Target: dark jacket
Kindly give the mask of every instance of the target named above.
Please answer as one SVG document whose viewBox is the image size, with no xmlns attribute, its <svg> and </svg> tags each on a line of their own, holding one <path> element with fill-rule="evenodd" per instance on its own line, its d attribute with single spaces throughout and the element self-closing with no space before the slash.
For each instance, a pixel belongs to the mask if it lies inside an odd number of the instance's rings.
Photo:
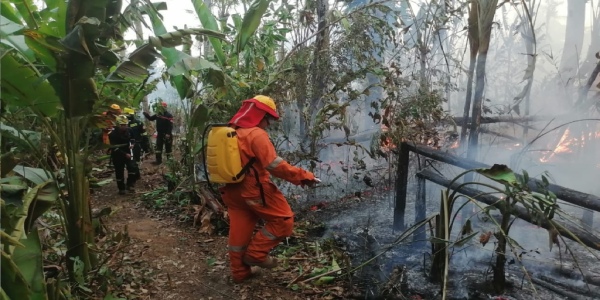
<svg viewBox="0 0 600 300">
<path fill-rule="evenodd" d="M 143 135 L 146 132 L 144 124 L 139 120 L 138 120 L 133 117 L 128 117 L 129 119 L 129 126 L 133 131 L 133 139 L 138 142 L 140 142 Z"/>
<path fill-rule="evenodd" d="M 119 147 L 112 149 L 112 155 L 121 155 L 125 156 L 127 154 L 131 154 L 129 146 L 130 146 L 130 143 L 135 143 L 134 134 L 133 130 L 131 128 L 127 128 L 127 134 L 123 134 L 120 132 L 119 128 L 115 128 L 109 135 L 110 145 L 122 145 Z"/>
<path fill-rule="evenodd" d="M 173 116 L 168 112 L 166 111 L 161 113 L 150 116 L 148 113 L 144 113 L 144 115 L 147 119 L 151 121 L 155 121 L 156 119 L 156 129 L 158 134 L 172 134 L 173 124 Z"/>
</svg>

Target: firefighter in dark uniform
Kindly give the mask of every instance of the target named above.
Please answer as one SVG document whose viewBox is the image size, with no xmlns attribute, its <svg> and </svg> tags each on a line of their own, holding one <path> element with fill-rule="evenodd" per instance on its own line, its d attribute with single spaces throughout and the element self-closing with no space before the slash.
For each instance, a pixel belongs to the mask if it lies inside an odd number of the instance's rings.
<svg viewBox="0 0 600 300">
<path fill-rule="evenodd" d="M 173 116 L 167 110 L 167 103 L 161 102 L 155 107 L 156 114 L 151 116 L 148 112 L 144 112 L 144 116 L 151 121 L 156 121 L 156 126 L 157 138 L 155 150 L 156 160 L 154 164 L 159 165 L 162 163 L 162 156 L 163 144 L 166 152 L 167 159 L 171 159 L 170 158 L 172 151 L 173 137 L 172 139 L 173 120 Z"/>
<path fill-rule="evenodd" d="M 135 119 L 135 111 L 130 108 L 125 108 L 123 112 L 126 114 L 129 121 L 129 126 L 133 131 L 134 134 L 133 137 L 135 140 L 135 145 L 133 149 L 133 153 L 135 162 L 139 163 L 141 159 L 142 146 L 142 142 L 143 136 L 146 132 L 144 124 L 139 120 Z"/>
<path fill-rule="evenodd" d="M 117 184 L 119 190 L 119 194 L 125 194 L 127 189 L 131 194 L 135 192 L 134 187 L 135 183 L 140 177 L 139 169 L 132 156 L 135 142 L 133 129 L 129 128 L 129 121 L 126 116 L 118 116 L 117 121 L 118 127 L 113 130 L 109 135 L 110 145 L 121 145 L 118 147 L 112 148 L 111 155 L 112 161 L 114 166 Z M 128 171 L 127 182 L 125 182 L 124 175 L 125 167 Z"/>
</svg>

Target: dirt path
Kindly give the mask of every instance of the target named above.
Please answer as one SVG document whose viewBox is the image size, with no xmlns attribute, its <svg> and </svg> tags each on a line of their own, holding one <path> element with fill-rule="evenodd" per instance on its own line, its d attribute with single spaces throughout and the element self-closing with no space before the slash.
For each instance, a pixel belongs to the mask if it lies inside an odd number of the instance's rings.
<svg viewBox="0 0 600 300">
<path fill-rule="evenodd" d="M 128 282 L 123 280 L 124 290 L 118 295 L 122 297 L 136 295 L 141 299 L 284 299 L 309 299 L 301 293 L 297 293 L 285 288 L 286 283 L 277 280 L 277 271 L 264 271 L 259 276 L 242 284 L 234 284 L 231 280 L 227 250 L 227 236 L 209 236 L 199 233 L 187 223 L 181 223 L 174 217 L 159 217 L 156 211 L 145 208 L 140 199 L 141 195 L 164 185 L 161 175 L 163 166 L 159 167 L 143 164 L 143 179 L 138 184 L 136 194 L 119 196 L 114 182 L 96 190 L 92 197 L 95 209 L 110 206 L 114 208 L 118 206 L 120 210 L 107 219 L 108 227 L 112 230 L 118 231 L 127 226 L 133 244 L 129 248 L 126 261 L 141 278 L 134 278 Z"/>
</svg>

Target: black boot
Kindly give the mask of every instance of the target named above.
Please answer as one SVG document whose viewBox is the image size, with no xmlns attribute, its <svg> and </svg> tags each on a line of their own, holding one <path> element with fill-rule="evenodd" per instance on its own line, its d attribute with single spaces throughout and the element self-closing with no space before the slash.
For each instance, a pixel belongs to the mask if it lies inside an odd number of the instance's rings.
<svg viewBox="0 0 600 300">
<path fill-rule="evenodd" d="M 154 165 L 158 165 L 162 164 L 162 153 L 158 154 L 156 154 L 156 158 L 155 162 L 153 162 Z"/>
<path fill-rule="evenodd" d="M 124 190 L 119 190 L 119 195 L 125 195 L 126 194 L 126 190 L 122 189 Z"/>
</svg>

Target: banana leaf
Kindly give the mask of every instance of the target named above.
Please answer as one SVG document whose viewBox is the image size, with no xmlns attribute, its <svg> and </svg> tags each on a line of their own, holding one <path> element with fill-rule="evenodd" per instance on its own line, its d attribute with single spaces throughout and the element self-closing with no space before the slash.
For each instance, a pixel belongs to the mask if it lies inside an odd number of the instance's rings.
<svg viewBox="0 0 600 300">
<path fill-rule="evenodd" d="M 19 270 L 17 266 L 7 253 L 1 250 L 1 268 L 0 277 L 2 278 L 1 283 L 2 290 L 5 296 L 12 300 L 31 300 L 31 293 L 28 286 L 27 282 Z"/>
<path fill-rule="evenodd" d="M 154 34 L 159 36 L 164 35 L 168 33 L 158 13 L 154 7 L 150 8 L 147 4 L 145 7 L 145 11 L 149 16 L 152 23 Z M 189 96 L 191 86 L 191 82 L 184 76 L 180 75 L 181 76 L 172 76 L 171 79 L 181 99 L 183 99 Z M 164 48 L 160 50 L 162 54 L 166 59 L 166 63 L 167 67 L 170 67 L 178 61 L 179 61 L 181 56 L 183 52 L 177 50 L 173 48 Z"/>
<path fill-rule="evenodd" d="M 31 106 L 40 111 L 45 116 L 51 117 L 55 115 L 60 104 L 60 100 L 57 96 L 55 91 L 48 81 L 44 80 L 40 80 L 41 78 L 34 70 L 21 64 L 11 54 L 5 54 L 1 60 L 1 84 L 2 98 L 10 104 L 18 107 Z"/>
<path fill-rule="evenodd" d="M 48 300 L 48 296 L 46 292 L 46 285 L 43 268 L 43 260 L 41 245 L 37 228 L 34 228 L 28 235 L 27 239 L 22 239 L 21 241 L 25 247 L 21 248 L 15 248 L 14 252 L 11 257 L 14 262 L 29 285 L 32 300 Z"/>
<path fill-rule="evenodd" d="M 268 7 L 270 0 L 255 0 L 251 5 L 248 10 L 244 16 L 242 24 L 236 39 L 236 53 L 239 54 L 244 48 L 259 26 L 262 18 Z"/>
<path fill-rule="evenodd" d="M 204 28 L 215 31 L 219 31 L 219 27 L 215 17 L 212 14 L 210 10 L 206 5 L 203 0 L 191 0 L 191 1 L 203 27 Z M 223 51 L 221 41 L 218 39 L 209 37 L 209 40 L 213 48 L 215 55 L 222 66 L 224 66 L 227 64 L 225 55 Z"/>
<path fill-rule="evenodd" d="M 198 132 L 203 132 L 207 122 L 208 122 L 209 112 L 208 108 L 204 105 L 203 106 L 202 104 L 197 107 L 192 116 L 190 124 L 191 127 L 198 128 Z"/>
</svg>

